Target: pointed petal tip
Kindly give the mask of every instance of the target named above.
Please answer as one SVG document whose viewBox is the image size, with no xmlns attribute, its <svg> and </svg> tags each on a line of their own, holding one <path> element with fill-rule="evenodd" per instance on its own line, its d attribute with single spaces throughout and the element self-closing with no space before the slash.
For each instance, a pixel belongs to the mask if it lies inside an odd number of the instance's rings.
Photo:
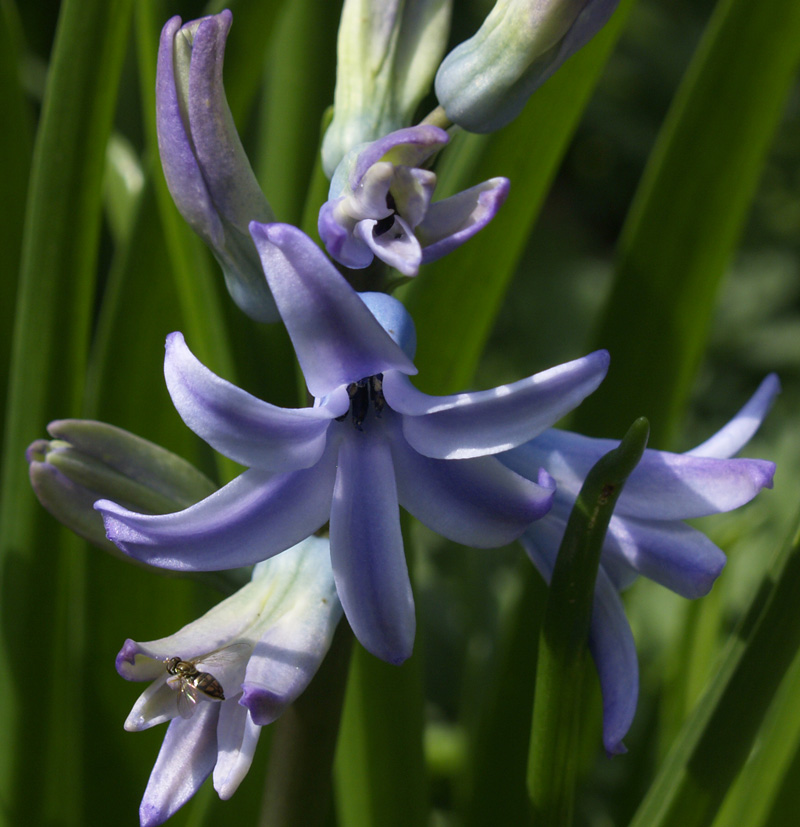
<svg viewBox="0 0 800 827">
<path fill-rule="evenodd" d="M 249 229 L 254 242 L 263 241 L 268 242 L 280 247 L 292 240 L 304 235 L 299 229 L 291 225 L 277 222 L 265 223 L 259 222 L 254 220 L 250 222 Z"/>
<path fill-rule="evenodd" d="M 603 368 L 607 371 L 610 364 L 610 352 L 606 349 L 600 349 L 589 354 L 588 353 L 587 359 L 591 359 L 597 362 L 598 366 Z"/>
<path fill-rule="evenodd" d="M 413 648 L 407 651 L 399 652 L 395 652 L 386 656 L 382 657 L 383 660 L 393 666 L 400 666 L 410 657 L 413 652 Z"/>
<path fill-rule="evenodd" d="M 263 726 L 271 724 L 282 714 L 289 702 L 286 698 L 262 686 L 258 686 L 245 682 L 242 686 L 242 696 L 238 703 L 249 711 L 252 721 L 259 726 Z"/>
<path fill-rule="evenodd" d="M 126 639 L 125 643 L 117 655 L 115 661 L 115 667 L 118 673 L 125 679 L 132 680 L 129 669 L 127 665 L 135 665 L 135 655 L 140 651 L 137 643 L 130 639 Z"/>
<path fill-rule="evenodd" d="M 43 462 L 47 451 L 49 447 L 49 441 L 44 439 L 37 439 L 28 446 L 25 453 L 26 462 L 30 465 Z"/>
<path fill-rule="evenodd" d="M 162 824 L 169 818 L 170 814 L 165 812 L 159 807 L 152 804 L 148 804 L 142 803 L 139 811 L 140 823 L 141 827 L 157 827 Z"/>
<path fill-rule="evenodd" d="M 180 28 L 182 24 L 182 18 L 176 14 L 164 24 L 161 34 L 161 39 L 162 47 L 166 41 L 166 43 L 170 43 L 176 33 Z"/>
<path fill-rule="evenodd" d="M 399 641 L 391 641 L 372 639 L 366 643 L 359 639 L 359 641 L 365 650 L 375 657 L 393 666 L 400 666 L 412 656 L 413 652 L 414 636 L 413 631 L 410 640 Z"/>
<path fill-rule="evenodd" d="M 173 331 L 166 336 L 165 343 L 165 349 L 168 350 L 172 347 L 181 344 L 185 344 L 185 338 L 181 331 Z"/>
<path fill-rule="evenodd" d="M 604 740 L 604 747 L 608 758 L 612 758 L 618 755 L 626 754 L 628 752 L 627 748 L 622 741 L 616 741 L 608 742 Z"/>
</svg>

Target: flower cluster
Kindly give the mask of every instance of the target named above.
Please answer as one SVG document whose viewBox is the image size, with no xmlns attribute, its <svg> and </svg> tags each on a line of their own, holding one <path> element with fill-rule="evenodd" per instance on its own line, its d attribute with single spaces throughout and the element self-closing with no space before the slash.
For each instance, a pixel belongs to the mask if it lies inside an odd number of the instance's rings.
<svg viewBox="0 0 800 827">
<path fill-rule="evenodd" d="M 124 679 L 151 681 L 124 724 L 130 731 L 170 722 L 141 806 L 142 825 L 159 825 L 187 801 L 210 774 L 221 798 L 230 797 L 248 770 L 261 727 L 272 722 L 309 684 L 326 653 L 341 613 L 367 651 L 395 665 L 412 655 L 417 624 L 400 520 L 401 507 L 435 532 L 462 545 L 492 549 L 518 540 L 545 579 L 549 580 L 572 507 L 590 468 L 617 443 L 557 430 L 553 426 L 601 384 L 610 359 L 604 349 L 492 389 L 432 397 L 414 387 L 416 331 L 404 304 L 381 290 L 389 267 L 401 277 L 416 277 L 425 265 L 464 244 L 496 217 L 511 184 L 499 176 L 434 202 L 437 156 L 448 149 L 453 125 L 480 133 L 496 129 L 514 118 L 532 92 L 603 25 L 617 4 L 611 0 L 500 0 L 478 33 L 441 61 L 450 18 L 449 0 L 345 1 L 334 115 L 321 149 L 331 188 L 318 213 L 318 233 L 330 257 L 302 230 L 276 220 L 247 159 L 227 104 L 222 81 L 223 54 L 233 16 L 227 11 L 186 24 L 174 17 L 163 29 L 158 60 L 157 125 L 164 175 L 179 211 L 213 251 L 235 304 L 257 322 L 281 322 L 289 335 L 313 401 L 306 407 L 277 407 L 218 377 L 196 359 L 180 331 L 167 336 L 164 374 L 172 402 L 186 425 L 211 447 L 247 469 L 221 488 L 167 451 L 102 423 L 53 422 L 54 442 L 35 442 L 28 451 L 33 486 L 48 509 L 84 536 L 151 567 L 193 575 L 252 567 L 250 581 L 181 632 L 149 643 L 126 642 L 116 660 Z M 725 564 L 723 552 L 683 520 L 739 507 L 771 484 L 775 466 L 762 460 L 732 459 L 762 421 L 779 387 L 770 376 L 745 408 L 711 440 L 684 455 L 648 450 L 626 485 L 603 545 L 589 640 L 604 697 L 604 742 L 608 752 L 619 752 L 637 706 L 638 676 L 634 644 L 618 593 L 640 573 L 689 598 L 706 594 Z M 439 109 L 415 124 L 415 110 L 434 77 Z M 374 289 L 356 292 L 355 269 Z"/>
</svg>

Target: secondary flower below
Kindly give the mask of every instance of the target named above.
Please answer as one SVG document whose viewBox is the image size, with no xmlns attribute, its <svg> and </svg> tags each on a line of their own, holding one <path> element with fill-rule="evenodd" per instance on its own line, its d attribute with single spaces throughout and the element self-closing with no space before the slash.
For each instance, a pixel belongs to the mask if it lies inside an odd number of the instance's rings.
<svg viewBox="0 0 800 827">
<path fill-rule="evenodd" d="M 648 449 L 625 485 L 610 522 L 603 548 L 596 587 L 589 644 L 599 675 L 604 707 L 604 745 L 609 752 L 625 751 L 621 743 L 632 722 L 638 698 L 638 666 L 634 640 L 618 593 L 641 574 L 690 599 L 706 595 L 725 564 L 725 554 L 700 531 L 685 524 L 683 520 L 729 511 L 747 503 L 764 488 L 771 488 L 775 467 L 772 462 L 732 457 L 747 443 L 763 421 L 780 387 L 776 376 L 770 374 L 740 412 L 712 438 L 683 455 Z M 520 541 L 536 567 L 549 581 L 571 509 L 587 472 L 601 456 L 620 443 L 552 429 L 500 458 L 507 466 L 528 477 L 539 476 L 543 467 L 557 484 L 552 511 L 525 531 Z"/>
<path fill-rule="evenodd" d="M 271 723 L 305 690 L 326 654 L 341 613 L 330 567 L 328 541 L 311 537 L 287 553 L 254 567 L 252 581 L 201 617 L 169 637 L 140 644 L 128 639 L 116 659 L 117 670 L 127 680 L 152 681 L 134 705 L 125 723 L 126 730 L 137 731 L 170 721 L 139 810 L 142 827 L 153 827 L 164 822 L 192 797 L 212 771 L 215 790 L 223 800 L 231 796 L 249 770 L 262 726 Z"/>
</svg>

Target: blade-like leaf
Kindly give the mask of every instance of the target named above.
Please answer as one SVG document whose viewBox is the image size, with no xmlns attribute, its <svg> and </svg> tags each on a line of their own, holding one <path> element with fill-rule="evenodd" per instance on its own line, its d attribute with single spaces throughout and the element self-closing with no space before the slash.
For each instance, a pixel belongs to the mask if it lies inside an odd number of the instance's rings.
<svg viewBox="0 0 800 827">
<path fill-rule="evenodd" d="M 711 824 L 728 789 L 747 759 L 769 707 L 800 645 L 800 615 L 797 611 L 797 595 L 800 588 L 800 532 L 799 528 L 792 541 L 784 548 L 754 596 L 750 608 L 728 643 L 718 670 L 682 730 L 630 827 L 695 827 Z"/>
<path fill-rule="evenodd" d="M 800 696 L 800 655 L 796 657 L 778 692 L 760 733 L 759 747 L 733 785 L 718 816 L 713 823 L 715 827 L 756 827 L 768 823 L 778 824 L 778 821 L 766 822 L 783 782 L 795 783 L 796 776 L 790 774 L 792 761 L 800 745 L 800 706 L 797 701 Z M 787 812 L 787 824 L 791 818 Z M 754 790 L 758 790 L 758 795 L 753 795 Z"/>
<path fill-rule="evenodd" d="M 352 658 L 336 760 L 337 811 L 340 823 L 353 827 L 368 827 L 379 824 L 388 827 L 416 827 L 427 824 L 427 795 L 422 742 L 421 661 L 419 649 L 400 668 L 384 663 L 356 645 Z"/>
<path fill-rule="evenodd" d="M 64 709 L 80 709 L 81 681 L 32 680 L 32 653 L 51 675 L 68 675 L 72 664 L 84 654 L 81 605 L 83 574 L 74 539 L 67 541 L 43 515 L 27 483 L 25 446 L 43 434 L 47 420 L 78 414 L 83 387 L 90 317 L 93 304 L 101 206 L 101 179 L 132 5 L 131 1 L 67 0 L 62 4 L 33 159 L 15 320 L 7 423 L 4 437 L 1 518 L 3 567 L 1 606 L 5 617 L 2 658 L 6 673 L 0 737 L 4 746 L 0 760 L 0 793 L 5 817 L 12 823 L 81 823 L 82 765 L 80 755 L 68 762 L 61 760 L 72 751 L 83 722 L 78 714 L 64 714 Z M 49 772 L 47 785 L 40 779 Z"/>
<path fill-rule="evenodd" d="M 653 424 L 653 447 L 666 447 L 674 434 L 703 353 L 717 290 L 729 264 L 800 57 L 800 6 L 793 0 L 721 0 L 677 94 L 643 178 L 622 234 L 615 283 L 594 342 L 611 351 L 611 369 L 601 389 L 581 406 L 573 423 L 576 430 L 603 436 L 618 431 L 635 416 L 646 415 Z"/>
<path fill-rule="evenodd" d="M 335 38 L 340 10 L 338 3 L 319 3 L 314 0 L 295 0 L 287 5 L 277 22 L 267 65 L 267 93 L 264 100 L 264 125 L 257 166 L 260 179 L 278 220 L 300 225 L 303 214 L 304 201 L 319 154 L 319 126 L 324 112 L 332 100 L 335 74 Z M 324 198 L 316 206 L 317 212 L 322 205 Z"/>
<path fill-rule="evenodd" d="M 627 479 L 640 460 L 646 447 L 649 430 L 647 419 L 638 419 L 630 428 L 618 447 L 601 458 L 588 473 L 569 518 L 552 575 L 540 636 L 528 768 L 528 786 L 535 819 L 543 824 L 568 826 L 572 822 L 579 755 L 581 711 L 580 704 L 584 673 L 588 659 L 588 636 L 595 591 L 595 583 L 603 544 L 613 509 Z"/>
<path fill-rule="evenodd" d="M 0 132 L 0 155 L 3 159 L 3 174 L 0 178 L 0 248 L 3 252 L 3 272 L 0 276 L 0 434 L 3 430 L 5 411 L 5 396 L 8 385 L 8 374 L 18 273 L 20 260 L 24 210 L 33 142 L 32 114 L 25 99 L 20 81 L 20 27 L 13 4 L 7 0 L 0 3 L 0 109 L 3 113 L 4 127 Z"/>
</svg>

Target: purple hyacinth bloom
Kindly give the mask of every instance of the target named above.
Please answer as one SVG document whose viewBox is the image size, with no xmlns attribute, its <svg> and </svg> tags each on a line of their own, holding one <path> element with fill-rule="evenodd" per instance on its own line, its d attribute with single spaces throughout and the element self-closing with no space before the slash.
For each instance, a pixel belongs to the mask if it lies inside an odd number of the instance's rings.
<svg viewBox="0 0 800 827">
<path fill-rule="evenodd" d="M 498 0 L 477 33 L 447 55 L 438 69 L 435 81 L 436 95 L 450 120 L 469 131 L 483 133 L 497 130 L 516 118 L 533 92 L 540 86 L 573 54 L 589 42 L 610 18 L 620 0 Z"/>
<path fill-rule="evenodd" d="M 167 385 L 176 408 L 188 426 L 221 453 L 251 468 L 211 496 L 182 512 L 159 516 L 137 514 L 108 501 L 98 501 L 110 539 L 126 552 L 153 565 L 180 570 L 212 570 L 237 567 L 268 558 L 330 523 L 331 556 L 338 594 L 355 634 L 368 651 L 397 664 L 411 654 L 415 629 L 414 607 L 399 522 L 400 505 L 442 536 L 473 547 L 497 547 L 512 541 L 550 508 L 553 490 L 509 471 L 494 455 L 525 443 L 563 416 L 599 385 L 607 371 L 608 353 L 600 351 L 509 385 L 485 391 L 434 398 L 417 391 L 407 378 L 413 372 L 414 325 L 401 303 L 386 294 L 357 294 L 309 237 L 287 224 L 251 226 L 271 288 L 316 404 L 308 409 L 282 409 L 257 399 L 211 373 L 193 357 L 179 332 L 168 337 L 165 370 Z"/>
<path fill-rule="evenodd" d="M 406 276 L 416 276 L 421 264 L 436 260 L 461 245 L 491 221 L 507 196 L 509 184 L 506 178 L 494 178 L 439 202 L 430 203 L 436 184 L 436 174 L 422 166 L 450 140 L 447 132 L 433 125 L 421 125 L 395 131 L 374 142 L 357 146 L 344 157 L 332 179 L 328 200 L 320 209 L 318 224 L 319 234 L 331 256 L 345 266 L 355 269 L 367 268 L 376 256 Z"/>
<path fill-rule="evenodd" d="M 242 145 L 225 96 L 222 75 L 225 46 L 232 19 L 231 11 L 226 11 L 182 25 L 179 17 L 171 18 L 162 30 L 158 57 L 156 87 L 156 120 L 160 155 L 167 184 L 179 211 L 192 228 L 209 246 L 222 268 L 229 293 L 240 308 L 258 322 L 277 321 L 277 312 L 262 275 L 259 260 L 248 231 L 250 220 L 273 221 L 274 215 L 255 177 Z"/>
<path fill-rule="evenodd" d="M 763 421 L 780 387 L 776 375 L 769 375 L 739 413 L 710 440 L 683 454 L 647 449 L 620 496 L 603 545 L 588 643 L 598 672 L 603 698 L 604 721 L 603 740 L 609 754 L 624 751 L 622 740 L 632 722 L 638 698 L 638 668 L 634 639 L 618 593 L 641 574 L 685 597 L 694 599 L 708 593 L 725 564 L 725 554 L 702 533 L 682 521 L 732 510 L 752 500 L 763 488 L 772 488 L 775 463 L 755 459 L 731 458 L 747 443 Z M 529 527 L 521 538 L 521 544 L 546 580 L 550 579 L 566 523 L 587 472 L 601 456 L 619 445 L 618 441 L 592 438 L 552 429 L 500 458 L 506 465 L 525 476 L 538 478 L 543 467 L 558 485 L 551 511 L 541 520 Z"/>
<path fill-rule="evenodd" d="M 127 640 L 116 658 L 117 671 L 128 680 L 152 682 L 135 703 L 124 725 L 127 731 L 138 731 L 166 722 L 170 723 L 141 804 L 140 815 L 142 827 L 162 824 L 190 799 L 213 771 L 214 788 L 223 800 L 231 797 L 250 768 L 262 726 L 272 723 L 306 689 L 327 652 L 342 611 L 334 587 L 327 540 L 312 537 L 284 554 L 256 566 L 249 584 L 170 637 L 143 643 Z M 190 665 L 217 681 L 197 690 L 198 677 L 191 675 Z"/>
</svg>

